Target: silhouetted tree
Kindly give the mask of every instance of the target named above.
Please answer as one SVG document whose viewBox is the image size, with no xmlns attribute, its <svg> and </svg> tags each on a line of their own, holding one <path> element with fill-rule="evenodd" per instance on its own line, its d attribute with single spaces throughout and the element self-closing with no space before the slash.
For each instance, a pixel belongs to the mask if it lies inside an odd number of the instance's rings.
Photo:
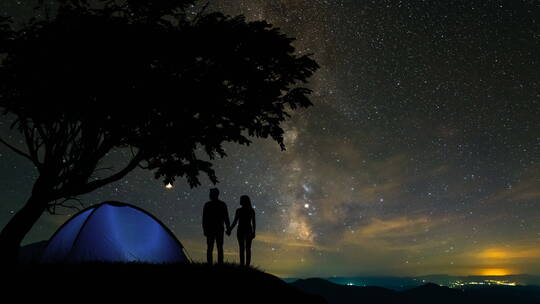
<svg viewBox="0 0 540 304">
<path fill-rule="evenodd" d="M 13 118 L 12 129 L 20 132 L 24 142 L 22 146 L 4 139 L 0 141 L 16 153 L 32 162 L 37 169 L 38 175 L 28 201 L 12 218 L 0 233 L 0 260 L 15 259 L 20 242 L 44 211 L 54 212 L 56 206 L 65 206 L 77 197 L 119 180 L 138 166 L 155 171 L 155 177 L 171 183 L 178 177 L 185 177 L 192 187 L 199 185 L 199 173 L 204 172 L 214 184 L 217 180 L 210 160 L 226 156 L 221 144 L 228 141 L 249 146 L 251 137 L 272 138 L 283 148 L 283 132 L 280 123 L 287 119 L 289 110 L 310 106 L 309 89 L 301 87 L 319 66 L 307 55 L 296 55 L 290 39 L 266 22 L 247 22 L 242 16 L 232 17 L 217 13 L 190 13 L 189 8 L 193 1 L 181 0 L 158 0 L 97 1 L 91 5 L 84 1 L 61 1 L 53 19 L 31 21 L 22 28 L 11 31 L 4 21 L 0 35 L 3 43 L 0 50 L 5 54 L 0 69 L 0 104 L 7 118 Z M 125 167 L 106 177 L 95 175 L 101 168 L 100 162 L 111 151 L 120 148 L 130 148 L 133 155 Z M 196 150 L 204 151 L 210 161 L 201 160 Z"/>
</svg>

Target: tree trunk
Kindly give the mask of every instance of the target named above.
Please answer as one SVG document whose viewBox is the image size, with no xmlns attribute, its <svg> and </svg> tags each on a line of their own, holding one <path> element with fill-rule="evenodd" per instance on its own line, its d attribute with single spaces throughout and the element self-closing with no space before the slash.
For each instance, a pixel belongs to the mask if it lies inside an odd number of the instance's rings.
<svg viewBox="0 0 540 304">
<path fill-rule="evenodd" d="M 45 210 L 48 202 L 42 197 L 38 197 L 33 193 L 21 210 L 19 210 L 7 224 L 0 233 L 0 264 L 7 265 L 15 265 L 17 262 L 20 244 L 26 235 Z"/>
</svg>

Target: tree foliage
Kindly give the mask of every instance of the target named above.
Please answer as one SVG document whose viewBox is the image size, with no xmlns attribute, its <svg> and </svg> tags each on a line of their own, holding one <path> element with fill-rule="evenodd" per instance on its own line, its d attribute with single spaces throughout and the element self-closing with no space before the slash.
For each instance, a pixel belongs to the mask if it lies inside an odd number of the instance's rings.
<svg viewBox="0 0 540 304">
<path fill-rule="evenodd" d="M 180 13 L 193 1 L 127 1 L 125 7 L 105 0 L 106 8 L 92 9 L 77 1 L 63 6 L 54 20 L 36 22 L 15 33 L 14 38 L 7 46 L 8 55 L 0 72 L 0 106 L 18 118 L 15 126 L 25 135 L 28 151 L 27 156 L 41 172 L 49 171 L 60 178 L 54 186 L 60 193 L 53 196 L 71 196 L 93 190 L 100 182 L 91 182 L 81 187 L 92 175 L 100 159 L 114 147 L 132 147 L 137 151 L 132 161 L 152 170 L 167 183 L 179 176 L 186 176 L 191 186 L 199 185 L 198 173 L 202 171 L 213 181 L 217 181 L 210 162 L 199 159 L 194 152 L 201 147 L 210 157 L 225 156 L 222 142 L 250 143 L 249 136 L 271 137 L 283 147 L 283 131 L 279 124 L 287 118 L 287 110 L 311 105 L 307 96 L 311 90 L 295 86 L 299 82 L 304 82 L 318 67 L 309 56 L 296 56 L 290 39 L 266 22 L 246 22 L 243 16 L 230 17 L 217 13 L 200 15 L 190 20 Z"/>
<path fill-rule="evenodd" d="M 214 158 L 227 156 L 222 145 L 227 141 L 249 146 L 251 137 L 272 138 L 283 148 L 283 130 L 280 125 L 289 116 L 288 112 L 297 108 L 310 106 L 309 90 L 301 85 L 318 69 L 317 63 L 307 55 L 296 55 L 291 39 L 264 21 L 247 22 L 243 16 L 232 17 L 217 13 L 193 13 L 191 0 L 153 0 L 103 1 L 63 0 L 53 18 L 42 20 L 34 19 L 20 29 L 12 30 L 7 19 L 0 21 L 0 53 L 5 53 L 0 69 L 0 106 L 5 114 L 16 119 L 11 126 L 24 137 L 24 148 L 0 138 L 2 143 L 33 163 L 39 172 L 29 203 L 44 210 L 118 180 L 138 166 L 151 170 L 166 183 L 174 182 L 177 177 L 185 177 L 192 187 L 199 185 L 199 172 L 207 174 L 212 182 L 218 182 L 211 163 Z M 111 150 L 129 147 L 134 153 L 126 167 L 106 177 L 97 179 L 96 174 L 102 160 Z M 211 161 L 200 159 L 198 150 L 204 151 Z"/>
</svg>

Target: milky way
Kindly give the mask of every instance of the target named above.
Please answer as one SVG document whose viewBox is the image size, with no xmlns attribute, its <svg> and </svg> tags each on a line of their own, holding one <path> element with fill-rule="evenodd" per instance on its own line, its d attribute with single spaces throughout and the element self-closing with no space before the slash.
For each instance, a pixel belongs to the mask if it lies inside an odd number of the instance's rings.
<svg viewBox="0 0 540 304">
<path fill-rule="evenodd" d="M 313 53 L 321 68 L 311 80 L 314 107 L 295 113 L 285 125 L 287 150 L 282 153 L 275 142 L 257 140 L 249 147 L 227 145 L 228 157 L 216 162 L 219 187 L 232 215 L 242 193 L 250 196 L 256 208 L 258 231 L 254 246 L 254 263 L 267 271 L 283 276 L 319 276 L 369 274 L 409 275 L 439 273 L 468 274 L 540 273 L 540 71 L 540 4 L 536 1 L 376 1 L 255 0 L 233 1 L 221 0 L 211 2 L 209 10 L 220 10 L 232 15 L 243 14 L 250 20 L 267 20 L 292 37 L 298 53 Z M 210 185 L 207 180 L 200 188 L 190 189 L 182 179 L 168 190 L 148 172 L 138 169 L 123 180 L 84 197 L 87 206 L 107 199 L 124 201 L 146 208 L 171 228 L 194 259 L 204 261 L 204 246 L 200 218 Z M 29 193 L 35 174 L 30 164 L 0 146 L 0 227 L 20 207 Z M 48 238 L 74 211 L 66 210 L 63 215 L 43 216 L 24 242 L 29 243 Z M 0 11 L 23 18 L 32 13 L 29 2 L 2 1 Z M 227 260 L 237 262 L 235 239 L 230 237 L 226 242 Z M 125 162 L 124 151 L 118 151 L 107 161 L 112 164 Z M 1 136 L 16 142 L 18 138 L 5 130 L 8 122 L 3 118 Z"/>
</svg>

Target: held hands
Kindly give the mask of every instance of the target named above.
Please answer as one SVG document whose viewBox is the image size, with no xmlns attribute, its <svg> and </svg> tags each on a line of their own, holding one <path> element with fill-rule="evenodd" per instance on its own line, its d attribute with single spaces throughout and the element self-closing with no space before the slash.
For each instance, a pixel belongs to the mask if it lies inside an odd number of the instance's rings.
<svg viewBox="0 0 540 304">
<path fill-rule="evenodd" d="M 230 236 L 232 231 L 232 228 L 230 228 L 226 229 L 226 232 L 225 232 L 227 236 Z M 256 236 L 256 234 L 254 231 L 251 235 L 251 237 L 253 240 Z"/>
</svg>

